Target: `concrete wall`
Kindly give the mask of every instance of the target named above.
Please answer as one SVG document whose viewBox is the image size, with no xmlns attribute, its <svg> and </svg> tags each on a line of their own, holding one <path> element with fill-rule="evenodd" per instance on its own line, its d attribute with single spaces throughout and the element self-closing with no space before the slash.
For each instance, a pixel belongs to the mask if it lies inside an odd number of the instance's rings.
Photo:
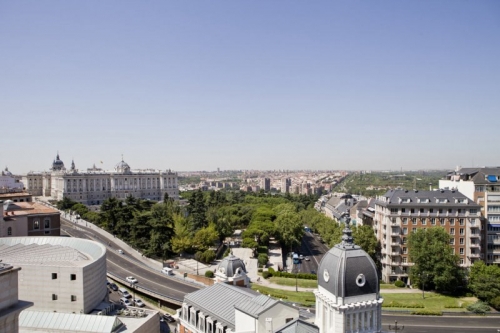
<svg viewBox="0 0 500 333">
<path fill-rule="evenodd" d="M 258 333 L 266 333 L 266 318 L 272 318 L 272 327 L 273 331 L 278 328 L 286 324 L 286 319 L 292 318 L 295 319 L 299 317 L 298 308 L 294 308 L 284 304 L 278 303 L 260 315 L 258 319 Z"/>
<path fill-rule="evenodd" d="M 235 332 L 255 332 L 257 327 L 257 320 L 254 318 L 240 311 L 235 309 Z"/>
</svg>

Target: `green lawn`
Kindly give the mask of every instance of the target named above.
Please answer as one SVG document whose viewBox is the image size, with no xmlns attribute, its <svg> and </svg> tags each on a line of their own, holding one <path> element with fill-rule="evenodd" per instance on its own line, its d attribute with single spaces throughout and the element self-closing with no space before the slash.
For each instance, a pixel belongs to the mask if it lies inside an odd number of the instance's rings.
<svg viewBox="0 0 500 333">
<path fill-rule="evenodd" d="M 293 291 L 276 289 L 265 287 L 260 285 L 252 284 L 252 289 L 261 292 L 262 294 L 269 295 L 274 298 L 281 299 L 285 301 L 301 304 L 307 306 L 313 307 L 315 304 L 315 295 L 311 292 L 297 292 Z"/>
<path fill-rule="evenodd" d="M 404 308 L 388 307 L 386 306 L 393 302 L 407 305 L 409 310 L 414 309 L 419 310 L 418 306 L 423 305 L 425 310 L 438 311 L 451 311 L 464 312 L 469 304 L 473 303 L 477 300 L 472 297 L 457 297 L 447 296 L 429 292 L 425 293 L 425 299 L 422 299 L 422 293 L 398 293 L 382 292 L 381 295 L 384 299 L 383 307 L 387 309 L 402 309 Z M 416 305 L 415 307 L 411 307 L 411 305 Z"/>
<path fill-rule="evenodd" d="M 296 284 L 296 279 L 291 278 L 277 277 L 272 277 L 268 279 L 271 283 L 288 286 L 295 286 Z M 297 279 L 297 283 L 298 287 L 307 288 L 317 288 L 317 280 Z"/>
</svg>

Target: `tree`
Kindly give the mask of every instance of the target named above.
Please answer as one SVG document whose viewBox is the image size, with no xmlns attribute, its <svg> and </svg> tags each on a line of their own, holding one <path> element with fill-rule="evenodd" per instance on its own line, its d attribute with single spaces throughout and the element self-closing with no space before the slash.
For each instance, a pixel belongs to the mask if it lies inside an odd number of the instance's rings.
<svg viewBox="0 0 500 333">
<path fill-rule="evenodd" d="M 185 252 L 191 250 L 193 245 L 192 242 L 192 234 L 189 229 L 189 222 L 182 215 L 178 214 L 173 214 L 174 225 L 174 229 L 175 235 L 172 239 L 171 242 L 172 251 L 175 253 L 180 253 Z"/>
<path fill-rule="evenodd" d="M 276 230 L 278 234 L 283 247 L 286 249 L 289 249 L 300 244 L 301 242 L 304 230 L 301 219 L 298 214 L 290 211 L 285 211 L 284 213 L 280 214 L 277 218 L 275 222 L 276 226 Z"/>
<path fill-rule="evenodd" d="M 194 234 L 193 245 L 200 251 L 205 251 L 209 248 L 213 246 L 216 240 L 218 240 L 218 235 L 213 224 L 210 224 L 210 225 L 197 231 L 195 235 Z"/>
<path fill-rule="evenodd" d="M 434 288 L 439 291 L 453 291 L 462 284 L 464 273 L 459 264 L 460 260 L 459 256 L 453 254 L 452 249 L 449 245 L 450 241 L 450 236 L 443 227 L 433 227 L 429 228 L 419 229 L 415 232 L 410 234 L 408 238 L 409 255 L 410 261 L 414 263 L 410 271 L 410 278 L 420 286 L 425 282 L 425 289 L 430 289 Z"/>
<path fill-rule="evenodd" d="M 489 303 L 495 298 L 500 296 L 500 267 L 496 265 L 492 265 L 488 266 L 482 261 L 477 261 L 470 267 L 469 280 L 469 287 L 479 299 L 485 301 Z"/>
<path fill-rule="evenodd" d="M 353 233 L 354 243 L 360 246 L 364 251 L 368 253 L 375 263 L 379 262 L 378 261 L 377 255 L 380 250 L 380 243 L 378 242 L 374 232 L 371 226 L 367 225 L 358 226 L 353 229 Z"/>
<path fill-rule="evenodd" d="M 206 216 L 206 209 L 204 197 L 202 190 L 194 191 L 189 201 L 188 212 L 190 216 L 191 220 L 191 231 L 195 232 L 200 229 L 204 227 L 208 224 Z"/>
</svg>

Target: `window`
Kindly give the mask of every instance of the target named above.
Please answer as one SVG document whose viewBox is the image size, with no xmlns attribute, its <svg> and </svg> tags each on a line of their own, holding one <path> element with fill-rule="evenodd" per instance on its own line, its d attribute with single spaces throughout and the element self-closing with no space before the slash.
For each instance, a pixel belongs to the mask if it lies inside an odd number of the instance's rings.
<svg viewBox="0 0 500 333">
<path fill-rule="evenodd" d="M 402 263 L 407 263 L 407 257 L 402 257 Z"/>
<path fill-rule="evenodd" d="M 293 318 L 286 318 L 286 323 L 287 323 L 293 320 Z"/>
<path fill-rule="evenodd" d="M 438 211 L 439 213 L 443 213 L 443 209 L 440 208 Z"/>
<path fill-rule="evenodd" d="M 403 234 L 407 234 L 408 232 L 408 228 L 404 227 L 403 230 Z"/>
<path fill-rule="evenodd" d="M 406 209 L 405 208 L 401 208 L 401 212 L 404 213 L 405 213 Z"/>
<path fill-rule="evenodd" d="M 445 225 L 445 219 L 444 218 L 440 218 L 439 221 L 440 221 L 440 225 L 443 226 Z"/>
<path fill-rule="evenodd" d="M 451 218 L 450 220 L 449 218 L 450 225 L 455 225 L 455 222 L 453 218 Z"/>
<path fill-rule="evenodd" d="M 420 213 L 424 213 L 424 208 L 420 208 Z"/>
<path fill-rule="evenodd" d="M 415 212 L 415 209 L 413 208 L 412 207 L 410 212 L 413 213 Z"/>
<path fill-rule="evenodd" d="M 406 244 L 407 242 L 407 238 L 405 237 L 403 237 L 402 244 Z"/>
<path fill-rule="evenodd" d="M 464 265 L 464 260 L 462 257 L 460 260 L 460 265 Z"/>
<path fill-rule="evenodd" d="M 71 295 L 71 301 L 74 302 L 78 299 L 77 298 L 76 295 Z"/>
<path fill-rule="evenodd" d="M 448 209 L 448 213 L 452 213 L 452 209 L 450 209 L 452 208 Z"/>
<path fill-rule="evenodd" d="M 462 209 L 458 209 L 458 210 L 459 215 L 462 211 Z"/>
<path fill-rule="evenodd" d="M 434 225 L 436 224 L 436 219 L 434 218 L 429 219 L 431 220 L 431 224 Z"/>
<path fill-rule="evenodd" d="M 403 254 L 406 254 L 407 252 L 407 247 L 403 247 L 402 250 Z"/>
<path fill-rule="evenodd" d="M 433 208 L 430 208 L 429 211 L 431 213 L 433 213 Z"/>
<path fill-rule="evenodd" d="M 421 220 L 422 225 L 426 225 L 426 220 L 427 219 L 423 218 Z"/>
<path fill-rule="evenodd" d="M 48 218 L 44 219 L 44 229 L 50 229 L 50 220 L 51 219 Z"/>
<path fill-rule="evenodd" d="M 460 248 L 459 251 L 460 255 L 463 255 L 464 253 L 464 248 Z"/>
<path fill-rule="evenodd" d="M 415 225 L 417 224 L 417 219 L 416 218 L 412 218 L 412 224 Z"/>
<path fill-rule="evenodd" d="M 462 227 L 464 224 L 464 219 L 462 218 L 460 220 L 459 218 L 459 223 Z"/>
<path fill-rule="evenodd" d="M 52 279 L 57 279 L 57 273 L 52 273 Z"/>
<path fill-rule="evenodd" d="M 459 240 L 459 244 L 462 245 L 464 245 L 464 238 L 460 238 Z"/>
<path fill-rule="evenodd" d="M 57 300 L 57 295 L 56 294 L 52 294 L 52 300 Z"/>
<path fill-rule="evenodd" d="M 33 223 L 33 229 L 37 230 L 40 229 L 40 224 L 39 220 L 35 220 Z"/>
<path fill-rule="evenodd" d="M 13 235 L 12 234 L 12 228 L 10 227 L 8 227 L 7 234 L 9 236 Z"/>
<path fill-rule="evenodd" d="M 418 230 L 416 228 L 412 228 L 412 232 L 414 233 Z"/>
<path fill-rule="evenodd" d="M 470 214 L 477 214 L 477 209 L 470 209 Z"/>
<path fill-rule="evenodd" d="M 71 274 L 70 276 L 70 280 L 76 280 L 76 274 Z"/>
<path fill-rule="evenodd" d="M 459 230 L 459 234 L 462 235 L 464 235 L 464 228 L 460 228 Z"/>
<path fill-rule="evenodd" d="M 396 208 L 391 208 L 391 214 L 397 214 L 398 213 L 398 209 Z"/>
<path fill-rule="evenodd" d="M 454 238 L 450 238 L 450 245 L 454 245 L 455 243 L 455 239 Z"/>
<path fill-rule="evenodd" d="M 402 221 L 403 225 L 407 225 L 408 221 L 408 219 L 406 218 L 402 218 Z"/>
<path fill-rule="evenodd" d="M 453 235 L 455 234 L 455 228 L 450 228 L 450 234 Z"/>
</svg>

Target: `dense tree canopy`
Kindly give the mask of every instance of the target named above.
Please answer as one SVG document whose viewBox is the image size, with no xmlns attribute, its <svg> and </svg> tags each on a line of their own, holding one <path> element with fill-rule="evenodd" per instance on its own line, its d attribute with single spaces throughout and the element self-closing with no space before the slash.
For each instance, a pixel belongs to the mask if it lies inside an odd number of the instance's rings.
<svg viewBox="0 0 500 333">
<path fill-rule="evenodd" d="M 459 267 L 460 258 L 454 254 L 450 245 L 450 236 L 443 227 L 433 227 L 431 228 L 419 229 L 409 235 L 408 240 L 409 253 L 410 261 L 414 263 L 410 271 L 410 278 L 419 286 L 425 285 L 425 289 L 435 289 L 439 291 L 453 291 L 459 286 L 463 285 L 464 271 Z"/>
<path fill-rule="evenodd" d="M 496 265 L 492 265 L 488 266 L 482 261 L 476 261 L 470 269 L 469 278 L 469 287 L 479 299 L 487 302 L 491 302 L 495 298 L 500 296 L 500 267 Z"/>
</svg>

